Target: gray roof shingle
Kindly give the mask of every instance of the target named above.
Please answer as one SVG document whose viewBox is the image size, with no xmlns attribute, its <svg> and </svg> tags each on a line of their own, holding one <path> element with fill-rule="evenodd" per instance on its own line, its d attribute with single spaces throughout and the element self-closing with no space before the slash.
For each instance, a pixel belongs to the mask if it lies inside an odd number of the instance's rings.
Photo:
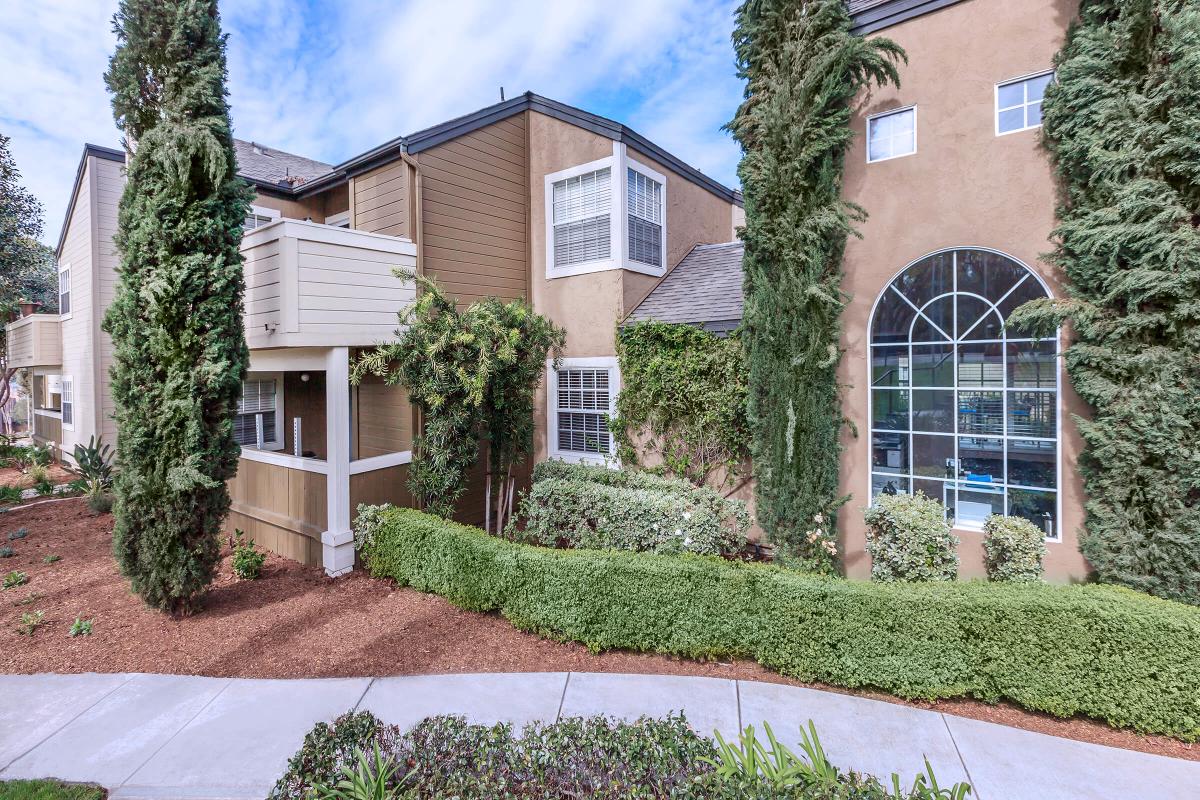
<svg viewBox="0 0 1200 800">
<path fill-rule="evenodd" d="M 627 317 L 627 322 L 653 320 L 661 322 L 697 324 L 711 330 L 730 331 L 741 321 L 743 309 L 742 271 L 743 243 L 738 241 L 729 243 L 696 245 Z"/>
<path fill-rule="evenodd" d="M 303 157 L 253 142 L 234 138 L 234 144 L 240 176 L 256 182 L 288 189 L 302 185 L 333 170 L 332 165 Z"/>
</svg>

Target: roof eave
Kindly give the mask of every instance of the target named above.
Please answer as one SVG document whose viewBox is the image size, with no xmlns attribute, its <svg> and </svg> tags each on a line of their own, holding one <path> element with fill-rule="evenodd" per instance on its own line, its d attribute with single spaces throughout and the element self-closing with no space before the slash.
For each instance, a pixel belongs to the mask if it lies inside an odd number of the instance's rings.
<svg viewBox="0 0 1200 800">
<path fill-rule="evenodd" d="M 864 10 L 853 15 L 852 20 L 852 33 L 859 35 L 866 35 L 941 9 L 964 0 L 892 0 Z"/>
</svg>

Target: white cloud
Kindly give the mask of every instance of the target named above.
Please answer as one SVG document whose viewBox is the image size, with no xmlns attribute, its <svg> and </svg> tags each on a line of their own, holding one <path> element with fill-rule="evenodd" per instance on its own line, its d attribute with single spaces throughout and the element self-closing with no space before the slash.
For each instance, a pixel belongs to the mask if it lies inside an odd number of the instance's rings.
<svg viewBox="0 0 1200 800">
<path fill-rule="evenodd" d="M 740 98 L 729 41 L 734 4 L 728 0 L 508 0 L 349 0 L 301 3 L 290 0 L 228 0 L 221 5 L 229 45 L 230 95 L 236 136 L 336 163 L 385 141 L 496 102 L 502 85 L 510 98 L 527 89 L 622 121 L 689 163 L 727 183 L 733 183 L 737 146 L 719 129 L 732 115 Z M 116 146 L 119 141 L 101 77 L 115 43 L 110 22 L 116 0 L 0 1 L 0 130 L 14 139 L 14 153 L 27 185 L 47 206 L 47 240 L 56 239 L 83 141 Z"/>
</svg>

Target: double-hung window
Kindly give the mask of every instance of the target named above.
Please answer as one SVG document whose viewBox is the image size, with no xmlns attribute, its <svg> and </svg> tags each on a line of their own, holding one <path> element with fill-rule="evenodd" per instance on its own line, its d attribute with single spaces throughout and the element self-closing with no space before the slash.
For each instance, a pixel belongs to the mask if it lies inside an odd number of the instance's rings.
<svg viewBox="0 0 1200 800">
<path fill-rule="evenodd" d="M 627 170 L 628 250 L 629 260 L 660 268 L 663 264 L 663 190 L 662 183 L 630 166 Z"/>
<path fill-rule="evenodd" d="M 1053 71 L 997 85 L 996 94 L 996 134 L 1001 135 L 1039 127 L 1042 123 L 1042 107 L 1045 90 L 1053 78 Z"/>
<path fill-rule="evenodd" d="M 565 358 L 557 370 L 551 369 L 550 418 L 551 429 L 549 433 L 552 455 L 570 460 L 603 460 L 612 458 L 615 449 L 608 422 L 614 411 L 615 399 L 620 387 L 615 358 L 597 358 L 593 359 Z"/>
<path fill-rule="evenodd" d="M 275 377 L 255 377 L 242 382 L 242 395 L 238 402 L 237 413 L 234 422 L 234 437 L 238 444 L 248 447 L 260 447 L 259 432 L 261 424 L 261 449 L 281 450 L 283 445 L 280 435 L 279 423 L 280 409 L 279 380 Z"/>
<path fill-rule="evenodd" d="M 63 427 L 69 430 L 73 430 L 73 379 L 68 376 L 62 376 L 61 381 L 61 393 L 60 398 L 61 420 Z"/>
<path fill-rule="evenodd" d="M 58 274 L 58 288 L 59 314 L 65 316 L 71 315 L 71 269 L 69 264 L 60 264 Z"/>
<path fill-rule="evenodd" d="M 869 163 L 910 155 L 916 153 L 916 107 L 910 107 L 891 111 L 868 118 L 867 157 Z"/>
<path fill-rule="evenodd" d="M 607 270 L 622 269 L 658 276 L 663 273 L 666 261 L 667 227 L 667 189 L 665 176 L 628 156 L 624 145 L 616 144 L 613 156 L 545 175 L 546 277 L 556 278 Z"/>
<path fill-rule="evenodd" d="M 553 266 L 558 268 L 611 259 L 612 170 L 609 166 L 555 181 L 552 188 Z"/>
<path fill-rule="evenodd" d="M 266 225 L 281 218 L 281 213 L 277 210 L 256 206 L 252 206 L 244 219 L 243 229 L 247 232 Z"/>
</svg>

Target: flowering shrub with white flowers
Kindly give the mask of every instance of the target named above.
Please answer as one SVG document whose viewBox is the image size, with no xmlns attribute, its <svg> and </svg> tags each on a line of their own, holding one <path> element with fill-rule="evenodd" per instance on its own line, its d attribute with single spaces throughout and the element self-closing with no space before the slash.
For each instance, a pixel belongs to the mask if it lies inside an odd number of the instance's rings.
<svg viewBox="0 0 1200 800">
<path fill-rule="evenodd" d="M 515 540 L 551 547 L 630 550 L 660 553 L 735 554 L 743 548 L 750 519 L 743 503 L 727 499 L 707 487 L 697 488 L 683 481 L 641 473 L 617 471 L 601 467 L 546 462 L 535 467 L 533 488 L 520 500 L 519 523 L 508 526 L 507 535 Z"/>
</svg>

